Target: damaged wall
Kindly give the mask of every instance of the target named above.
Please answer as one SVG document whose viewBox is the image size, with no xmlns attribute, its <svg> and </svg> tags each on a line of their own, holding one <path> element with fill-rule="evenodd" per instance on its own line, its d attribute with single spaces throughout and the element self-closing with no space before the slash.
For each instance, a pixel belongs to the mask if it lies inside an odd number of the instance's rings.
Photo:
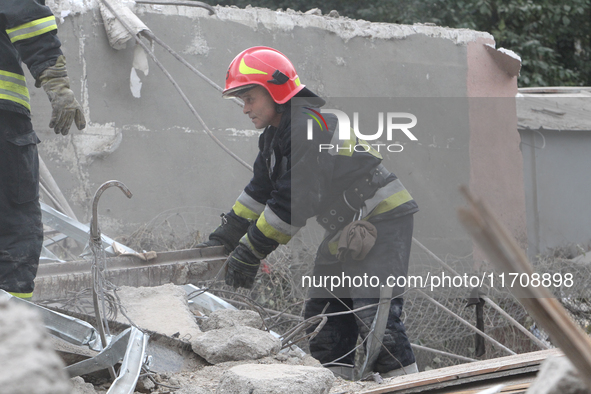
<svg viewBox="0 0 591 394">
<path fill-rule="evenodd" d="M 520 90 L 520 96 L 517 101 L 518 126 L 522 141 L 521 147 L 524 159 L 525 188 L 529 242 L 529 255 L 533 257 L 540 253 L 547 253 L 551 249 L 572 244 L 579 244 L 582 252 L 587 251 L 591 246 L 591 227 L 588 219 L 591 214 L 588 198 L 591 192 L 591 180 L 588 175 L 588 169 L 591 164 L 591 157 L 588 152 L 591 141 L 591 120 L 589 116 L 591 109 L 591 88 L 575 87 L 565 88 L 528 88 Z"/>
<path fill-rule="evenodd" d="M 236 54 L 249 46 L 266 45 L 282 50 L 295 64 L 302 82 L 321 95 L 333 97 L 378 97 L 459 99 L 460 111 L 441 115 L 458 122 L 462 127 L 423 130 L 417 143 L 407 142 L 403 153 L 385 155 L 385 165 L 398 175 L 420 205 L 421 211 L 416 215 L 415 236 L 437 253 L 463 256 L 472 252 L 472 242 L 456 220 L 456 208 L 463 204 L 457 186 L 467 183 L 481 195 L 494 202 L 493 207 L 520 240 L 525 233 L 522 170 L 514 110 L 500 115 L 476 109 L 467 97 L 514 97 L 517 79 L 506 72 L 483 47 L 494 42 L 488 33 L 420 25 L 405 26 L 252 8 L 216 7 L 217 16 L 209 16 L 206 10 L 191 7 L 135 5 L 134 11 L 151 30 L 212 80 L 223 86 L 227 66 Z M 39 151 L 81 220 L 89 220 L 91 198 L 98 185 L 110 179 L 122 180 L 135 194 L 131 201 L 116 192 L 104 193 L 99 208 L 101 229 L 112 237 L 131 231 L 162 212 L 183 207 L 209 207 L 212 213 L 197 224 L 207 231 L 218 225 L 217 213 L 228 210 L 252 174 L 224 153 L 205 133 L 162 72 L 151 61 L 149 74 L 137 73 L 142 85 L 137 99 L 130 89 L 134 44 L 118 52 L 109 46 L 96 0 L 55 0 L 46 2 L 62 20 L 58 24 L 74 92 L 82 99 L 89 126 L 83 133 L 74 131 L 67 137 L 57 136 L 47 127 L 50 111 L 44 92 L 31 87 L 35 129 L 43 142 Z M 174 76 L 210 128 L 231 149 L 250 164 L 256 155 L 258 134 L 236 103 L 221 99 L 218 92 L 157 46 L 156 55 Z M 491 143 L 495 151 L 486 150 Z"/>
</svg>

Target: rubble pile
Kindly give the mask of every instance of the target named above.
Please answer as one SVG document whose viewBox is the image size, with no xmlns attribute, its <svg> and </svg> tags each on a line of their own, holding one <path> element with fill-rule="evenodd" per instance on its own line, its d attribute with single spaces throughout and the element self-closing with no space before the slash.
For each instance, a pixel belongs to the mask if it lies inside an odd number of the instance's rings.
<svg viewBox="0 0 591 394">
<path fill-rule="evenodd" d="M 6 300 L 0 298 L 0 392 L 15 394 L 70 394 L 72 389 L 64 369 L 65 365 L 51 346 L 51 342 L 40 318 L 35 311 L 21 305 L 17 305 Z"/>
<path fill-rule="evenodd" d="M 300 394 L 317 393 L 321 394 L 328 393 L 335 379 L 331 371 L 327 369 L 302 366 L 247 364 L 246 364 L 231 368 L 223 375 L 219 388 L 219 392 L 230 394 L 244 394 L 257 393 L 264 394 L 285 393 Z"/>
<path fill-rule="evenodd" d="M 571 362 L 565 357 L 550 357 L 543 363 L 535 381 L 528 389 L 526 394 L 589 394 L 591 393 L 578 375 L 578 372 Z"/>
<path fill-rule="evenodd" d="M 163 371 L 154 369 L 149 376 L 141 376 L 135 389 L 137 393 L 166 393 L 185 394 L 232 393 L 237 394 L 255 392 L 262 394 L 283 392 L 304 393 L 329 393 L 335 380 L 333 373 L 323 367 L 311 356 L 289 349 L 281 350 L 281 341 L 265 330 L 262 318 L 254 311 L 224 309 L 211 312 L 208 317 L 197 319 L 189 307 L 185 291 L 180 287 L 170 284 L 157 287 L 145 288 L 122 287 L 117 293 L 120 299 L 123 312 L 138 327 L 189 343 L 196 354 L 204 360 L 180 371 Z M 108 385 L 93 387 L 79 378 L 74 378 L 74 394 L 104 394 L 108 389 Z M 128 323 L 126 316 L 118 316 L 117 320 L 122 323 Z M 163 354 L 155 354 L 154 358 L 167 356 Z"/>
<path fill-rule="evenodd" d="M 281 349 L 281 342 L 270 333 L 247 326 L 237 326 L 208 331 L 192 342 L 192 347 L 195 353 L 206 359 L 209 363 L 214 364 L 229 361 L 255 360 L 276 354 Z"/>
<path fill-rule="evenodd" d="M 129 324 L 127 317 L 136 325 L 141 328 L 172 337 L 176 337 L 189 341 L 196 338 L 202 334 L 193 314 L 189 308 L 185 291 L 181 287 L 170 284 L 154 287 L 135 287 L 122 286 L 117 292 L 120 298 L 122 309 L 126 316 L 120 314 L 116 317 L 118 322 Z"/>
<path fill-rule="evenodd" d="M 205 332 L 207 331 L 231 327 L 242 326 L 246 326 L 258 329 L 263 329 L 263 322 L 260 316 L 257 312 L 249 310 L 219 310 L 211 313 L 207 319 L 203 319 L 200 323 L 201 330 Z"/>
</svg>

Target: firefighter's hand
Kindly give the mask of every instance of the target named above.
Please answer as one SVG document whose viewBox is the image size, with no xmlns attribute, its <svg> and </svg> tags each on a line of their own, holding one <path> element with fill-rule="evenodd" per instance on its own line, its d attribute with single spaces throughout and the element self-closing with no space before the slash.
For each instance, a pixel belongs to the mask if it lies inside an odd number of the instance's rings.
<svg viewBox="0 0 591 394">
<path fill-rule="evenodd" d="M 226 265 L 225 283 L 236 288 L 243 287 L 248 289 L 252 288 L 260 265 L 260 261 L 246 245 L 240 243 L 234 251 L 230 255 L 227 260 Z"/>
<path fill-rule="evenodd" d="M 82 108 L 74 96 L 74 94 L 70 88 L 70 84 L 65 65 L 65 57 L 61 55 L 54 66 L 49 67 L 42 72 L 39 76 L 36 83 L 37 87 L 42 86 L 47 94 L 53 109 L 49 127 L 54 129 L 56 134 L 68 135 L 72 122 L 74 121 L 79 131 L 86 127 L 86 122 Z"/>
<path fill-rule="evenodd" d="M 217 246 L 223 246 L 224 244 L 220 241 L 216 239 L 210 239 L 208 240 L 203 242 L 196 245 L 195 244 L 195 248 L 203 248 Z"/>
<path fill-rule="evenodd" d="M 195 246 L 199 248 L 224 245 L 225 249 L 225 253 L 229 254 L 237 247 L 242 236 L 246 233 L 251 222 L 248 220 L 240 217 L 235 214 L 232 209 L 229 213 L 220 215 L 222 218 L 221 225 L 216 228 L 216 230 L 209 235 L 208 240 Z"/>
</svg>

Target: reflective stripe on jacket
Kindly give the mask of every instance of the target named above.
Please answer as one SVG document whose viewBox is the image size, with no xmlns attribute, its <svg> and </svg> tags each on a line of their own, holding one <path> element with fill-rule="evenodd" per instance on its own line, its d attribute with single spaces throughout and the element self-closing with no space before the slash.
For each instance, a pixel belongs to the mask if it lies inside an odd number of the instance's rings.
<svg viewBox="0 0 591 394">
<path fill-rule="evenodd" d="M 49 8 L 34 0 L 1 0 L 0 5 L 0 109 L 21 113 L 30 116 L 30 98 L 26 83 L 21 61 L 27 65 L 33 77 L 37 79 L 40 73 L 48 67 L 53 65 L 62 53 L 60 49 L 60 42 L 56 35 L 57 27 L 55 17 Z"/>
<path fill-rule="evenodd" d="M 313 124 L 313 140 L 307 140 L 306 130 L 308 117 L 304 115 L 306 106 L 288 108 L 283 114 L 279 127 L 268 126 L 259 138 L 259 153 L 255 161 L 253 177 L 235 203 L 233 210 L 239 216 L 256 221 L 256 227 L 249 229 L 248 236 L 251 244 L 260 251 L 268 246 L 287 243 L 298 230 L 305 225 L 307 219 L 321 213 L 355 181 L 380 164 L 382 157 L 376 150 L 358 151 L 351 149 L 319 150 L 319 144 L 335 143 L 334 135 L 338 122 L 333 114 L 325 114 L 326 125 Z M 398 217 L 418 211 L 417 204 L 395 175 L 391 173 L 386 184 L 377 191 L 373 197 L 365 201 L 362 216 L 366 219 L 372 218 L 377 221 L 381 217 Z M 338 142 L 341 147 L 364 143 L 351 132 L 352 139 Z M 307 105 L 315 106 L 314 100 Z"/>
</svg>

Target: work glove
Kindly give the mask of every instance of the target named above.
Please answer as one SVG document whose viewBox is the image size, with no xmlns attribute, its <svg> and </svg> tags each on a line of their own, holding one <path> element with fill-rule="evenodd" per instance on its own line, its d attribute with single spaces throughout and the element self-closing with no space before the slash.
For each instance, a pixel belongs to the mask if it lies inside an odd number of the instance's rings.
<svg viewBox="0 0 591 394">
<path fill-rule="evenodd" d="M 70 88 L 70 82 L 67 74 L 65 57 L 60 55 L 55 64 L 42 71 L 37 79 L 35 87 L 43 87 L 49 98 L 53 109 L 49 127 L 54 129 L 56 134 L 68 135 L 72 122 L 75 121 L 78 130 L 82 130 L 86 125 L 86 121 L 84 117 L 82 108 L 74 96 L 74 94 Z"/>
<path fill-rule="evenodd" d="M 241 238 L 246 233 L 251 222 L 247 219 L 237 216 L 232 210 L 227 214 L 222 214 L 222 223 L 214 232 L 209 235 L 209 240 L 195 246 L 198 248 L 223 245 L 227 254 L 231 253 L 238 245 Z"/>
<path fill-rule="evenodd" d="M 261 259 L 254 254 L 245 244 L 240 243 L 227 259 L 226 264 L 225 284 L 226 284 L 235 288 L 243 287 L 248 289 L 252 288 L 259 268 Z"/>
</svg>

